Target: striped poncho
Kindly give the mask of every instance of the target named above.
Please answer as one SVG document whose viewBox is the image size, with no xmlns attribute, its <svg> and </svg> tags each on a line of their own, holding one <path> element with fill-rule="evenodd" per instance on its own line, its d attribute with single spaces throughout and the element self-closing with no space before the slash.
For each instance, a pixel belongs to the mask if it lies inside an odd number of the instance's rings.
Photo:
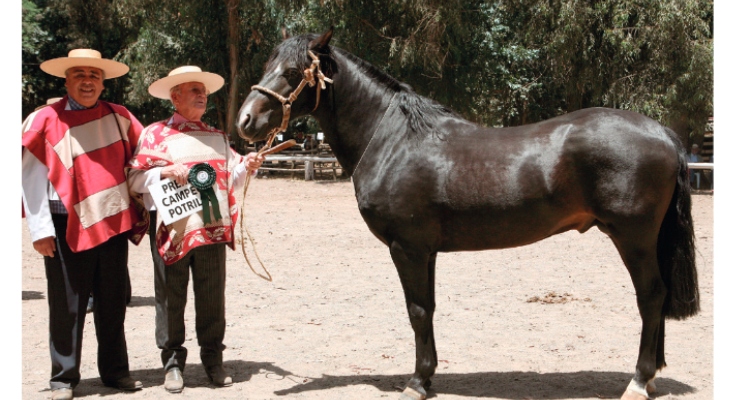
<svg viewBox="0 0 750 400">
<path fill-rule="evenodd" d="M 38 110 L 27 118 L 23 126 L 22 145 L 49 169 L 48 178 L 68 212 L 66 241 L 74 253 L 90 249 L 121 233 L 129 232 L 131 242 L 138 244 L 148 228 L 147 220 L 129 194 L 124 168 L 133 153 L 143 126 L 125 107 L 100 100 L 95 107 L 84 110 L 65 110 L 67 95 L 64 100 Z"/>
<path fill-rule="evenodd" d="M 163 223 L 161 216 L 157 214 L 156 236 L 155 240 L 160 254 L 166 264 L 172 264 L 186 255 L 191 249 L 204 245 L 226 243 L 234 250 L 234 228 L 238 215 L 238 207 L 236 203 L 232 178 L 232 170 L 243 161 L 243 157 L 231 149 L 225 133 L 200 121 L 183 121 L 171 123 L 171 119 L 154 123 L 145 128 L 135 153 L 127 168 L 142 170 L 182 163 L 189 168 L 196 164 L 207 163 L 216 171 L 216 180 L 212 188 L 218 199 L 221 218 L 212 218 L 209 223 L 204 223 L 202 213 L 196 213 L 167 225 Z"/>
</svg>

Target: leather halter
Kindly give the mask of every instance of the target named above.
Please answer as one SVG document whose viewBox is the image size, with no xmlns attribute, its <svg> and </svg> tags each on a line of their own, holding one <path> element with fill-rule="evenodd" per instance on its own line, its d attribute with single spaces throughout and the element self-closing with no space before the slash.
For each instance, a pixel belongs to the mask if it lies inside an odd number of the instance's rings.
<svg viewBox="0 0 750 400">
<path fill-rule="evenodd" d="M 333 83 L 333 80 L 325 76 L 320 69 L 320 60 L 312 51 L 308 50 L 308 54 L 313 60 L 310 66 L 303 71 L 303 78 L 296 89 L 287 97 L 282 96 L 272 90 L 259 85 L 252 86 L 250 90 L 257 90 L 270 95 L 281 102 L 283 110 L 283 115 L 281 125 L 271 130 L 268 135 L 266 144 L 263 149 L 269 147 L 277 133 L 282 133 L 287 130 L 290 117 L 292 104 L 304 88 L 305 84 L 312 87 L 317 85 L 316 98 L 316 103 L 312 112 L 316 110 L 319 104 L 321 90 L 326 89 L 325 82 Z M 242 137 L 249 140 L 246 136 Z"/>
</svg>

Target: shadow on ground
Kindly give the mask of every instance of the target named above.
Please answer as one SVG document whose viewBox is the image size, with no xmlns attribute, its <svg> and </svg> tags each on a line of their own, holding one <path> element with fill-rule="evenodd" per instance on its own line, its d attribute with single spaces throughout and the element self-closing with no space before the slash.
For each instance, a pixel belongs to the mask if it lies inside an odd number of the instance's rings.
<svg viewBox="0 0 750 400">
<path fill-rule="evenodd" d="M 485 372 L 458 374 L 438 374 L 432 378 L 433 383 L 428 393 L 428 398 L 436 398 L 440 395 L 455 395 L 469 398 L 530 399 L 567 399 L 586 398 L 619 399 L 632 378 L 631 374 L 601 371 L 583 371 L 564 373 L 506 372 Z M 325 375 L 320 378 L 304 378 L 308 381 L 288 389 L 274 392 L 280 396 L 354 385 L 371 385 L 384 392 L 401 392 L 409 377 L 405 375 L 363 375 L 333 376 Z M 695 392 L 693 387 L 668 378 L 657 378 L 655 382 L 657 389 L 656 398 L 669 393 L 677 395 Z"/>
<path fill-rule="evenodd" d="M 132 307 L 155 306 L 155 300 L 153 296 L 149 297 L 133 296 L 127 307 Z M 22 300 L 42 300 L 46 298 L 45 293 L 37 291 L 30 291 L 22 290 Z"/>
<path fill-rule="evenodd" d="M 238 360 L 224 361 L 225 368 L 232 377 L 235 385 L 262 376 L 270 376 L 277 380 L 290 379 L 295 383 L 303 382 L 306 378 L 297 377 L 290 372 L 277 367 L 271 363 L 259 362 L 251 362 Z M 94 397 L 104 397 L 122 394 L 119 390 L 105 386 L 99 378 L 81 379 L 75 390 L 75 398 L 81 398 L 89 396 Z M 215 388 L 210 382 L 202 365 L 198 363 L 188 363 L 183 372 L 185 390 L 192 388 L 202 387 Z M 144 389 L 163 386 L 165 372 L 160 368 L 151 369 L 131 370 L 131 377 L 142 382 Z M 158 349 L 154 348 L 155 357 L 159 357 Z M 48 393 L 50 389 L 44 389 L 40 392 Z"/>
<path fill-rule="evenodd" d="M 453 395 L 471 398 L 500 399 L 569 399 L 586 398 L 619 399 L 633 375 L 620 372 L 594 371 L 581 371 L 564 373 L 510 372 L 486 372 L 455 374 L 437 374 L 433 379 L 433 384 L 428 393 L 428 398 L 437 398 L 441 395 Z M 223 363 L 236 384 L 262 378 L 291 381 L 295 386 L 274 392 L 280 398 L 289 395 L 297 395 L 309 392 L 356 385 L 370 385 L 383 392 L 400 393 L 408 379 L 408 375 L 348 375 L 340 376 L 324 375 L 318 378 L 300 376 L 267 362 L 251 362 L 239 360 L 231 360 Z M 118 390 L 104 386 L 98 378 L 82 380 L 76 389 L 76 397 L 94 396 L 101 397 L 119 394 Z M 200 363 L 189 363 L 183 373 L 186 390 L 198 387 L 212 387 Z M 695 392 L 693 387 L 668 378 L 657 378 L 655 398 L 668 394 L 680 395 Z M 164 371 L 160 368 L 131 371 L 131 376 L 143 382 L 144 389 L 163 385 Z"/>
<path fill-rule="evenodd" d="M 23 290 L 22 293 L 22 300 L 40 300 L 45 299 L 45 297 L 44 293 L 37 291 L 29 291 Z"/>
<path fill-rule="evenodd" d="M 155 298 L 152 296 L 148 297 L 138 296 L 132 296 L 129 305 L 128 303 L 128 307 L 142 307 L 146 306 L 153 307 L 155 306 Z"/>
</svg>

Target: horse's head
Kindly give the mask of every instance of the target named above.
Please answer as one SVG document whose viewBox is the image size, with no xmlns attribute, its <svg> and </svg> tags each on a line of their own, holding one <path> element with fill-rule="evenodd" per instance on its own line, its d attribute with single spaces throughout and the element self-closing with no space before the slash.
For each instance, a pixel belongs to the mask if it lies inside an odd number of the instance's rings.
<svg viewBox="0 0 750 400">
<path fill-rule="evenodd" d="M 329 78 L 336 70 L 331 60 L 329 42 L 332 36 L 332 29 L 321 35 L 302 35 L 287 39 L 275 48 L 265 67 L 264 75 L 258 84 L 254 86 L 241 107 L 237 117 L 237 126 L 240 136 L 249 141 L 253 142 L 267 139 L 271 135 L 285 130 L 289 121 L 297 117 L 311 113 L 317 108 L 322 97 L 320 92 L 333 82 Z"/>
</svg>

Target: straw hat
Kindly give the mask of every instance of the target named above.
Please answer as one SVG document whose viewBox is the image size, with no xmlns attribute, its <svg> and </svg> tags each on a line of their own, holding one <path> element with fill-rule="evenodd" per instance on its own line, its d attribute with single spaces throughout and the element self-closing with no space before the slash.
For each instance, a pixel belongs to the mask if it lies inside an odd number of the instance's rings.
<svg viewBox="0 0 750 400">
<path fill-rule="evenodd" d="M 43 62 L 40 67 L 44 72 L 57 77 L 65 78 L 65 72 L 72 67 L 93 67 L 101 69 L 104 73 L 104 79 L 110 79 L 119 77 L 124 75 L 129 71 L 129 67 L 122 63 L 108 59 L 101 58 L 101 52 L 90 49 L 74 49 L 69 52 L 67 57 L 63 57 L 57 58 Z"/>
<path fill-rule="evenodd" d="M 180 84 L 190 82 L 198 82 L 203 83 L 206 87 L 207 94 L 213 93 L 220 89 L 224 84 L 224 78 L 217 74 L 203 71 L 198 66 L 181 66 L 171 71 L 168 76 L 160 79 L 151 84 L 148 90 L 151 95 L 158 98 L 169 100 L 171 88 Z"/>
</svg>

